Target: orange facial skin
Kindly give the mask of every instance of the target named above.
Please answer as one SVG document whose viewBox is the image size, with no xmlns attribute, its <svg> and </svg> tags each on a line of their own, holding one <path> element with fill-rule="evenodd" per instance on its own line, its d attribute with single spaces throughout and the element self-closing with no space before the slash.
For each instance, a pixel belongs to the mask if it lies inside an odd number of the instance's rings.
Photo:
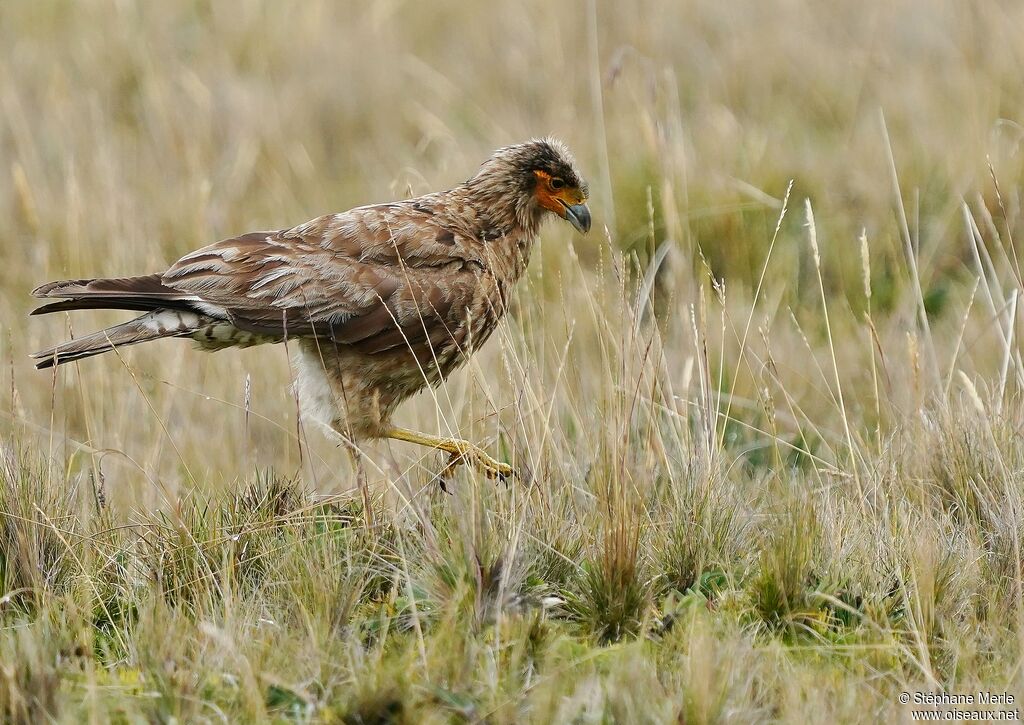
<svg viewBox="0 0 1024 725">
<path fill-rule="evenodd" d="M 566 207 L 584 203 L 588 199 L 579 189 L 566 185 L 556 189 L 553 185 L 553 181 L 556 185 L 558 180 L 553 179 L 547 172 L 535 169 L 534 173 L 537 179 L 534 194 L 540 206 L 555 213 L 562 218 L 566 218 Z"/>
</svg>

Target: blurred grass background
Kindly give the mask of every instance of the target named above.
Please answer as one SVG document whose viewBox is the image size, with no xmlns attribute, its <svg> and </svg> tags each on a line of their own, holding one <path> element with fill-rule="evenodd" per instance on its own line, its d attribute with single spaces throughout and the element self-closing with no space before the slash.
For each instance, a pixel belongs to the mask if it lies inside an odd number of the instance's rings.
<svg viewBox="0 0 1024 725">
<path fill-rule="evenodd" d="M 1024 5 L 1012 1 L 773 2 L 361 3 L 7 1 L 0 5 L 0 427 L 5 447 L 0 606 L 7 652 L 20 652 L 23 669 L 1 665 L 9 717 L 47 714 L 167 718 L 357 717 L 669 721 L 872 718 L 894 713 L 898 687 L 1020 687 L 1022 645 L 1020 392 L 1024 377 L 1017 339 L 1024 125 Z M 547 227 L 511 320 L 467 370 L 399 412 L 402 424 L 476 437 L 532 472 L 533 488 L 493 491 L 467 473 L 450 501 L 429 486 L 440 458 L 398 445 L 368 450 L 385 532 L 359 528 L 347 458 L 325 436 L 297 424 L 285 347 L 200 356 L 186 344 L 157 343 L 49 373 L 32 370 L 27 353 L 121 318 L 101 313 L 29 320 L 29 289 L 49 279 L 150 273 L 206 242 L 256 229 L 288 227 L 323 213 L 445 188 L 467 178 L 495 147 L 550 133 L 570 144 L 591 182 L 595 232 L 576 239 L 561 225 Z M 248 585 L 231 579 L 253 558 L 237 549 L 240 532 L 250 532 L 262 568 Z M 509 591 L 525 601 L 562 600 L 558 615 L 506 606 Z M 17 704 L 38 689 L 55 693 L 36 710 Z M 183 634 L 178 642 L 159 639 L 169 622 Z M 300 658 L 318 672 L 292 673 Z M 67 656 L 82 641 L 89 657 Z"/>
<path fill-rule="evenodd" d="M 988 161 L 1007 191 L 1008 220 L 1017 218 L 1016 183 L 1021 173 L 1021 51 L 1013 39 L 1023 11 L 1016 3 L 920 3 L 656 3 L 629 5 L 475 7 L 469 4 L 333 3 L 219 5 L 215 3 L 4 3 L 0 26 L 4 49 L 1 146 L 9 172 L 0 176 L 0 202 L 7 220 L 1 241 L 13 261 L 0 269 L 0 309 L 4 310 L 5 381 L 36 423 L 51 394 L 23 358 L 56 337 L 53 320 L 25 323 L 28 288 L 47 278 L 139 273 L 159 268 L 202 243 L 252 229 L 288 226 L 327 211 L 446 187 L 468 176 L 494 147 L 551 132 L 569 141 L 591 176 L 596 214 L 615 246 L 647 259 L 653 247 L 668 241 L 694 277 L 708 269 L 749 302 L 787 183 L 794 179 L 794 198 L 811 198 L 822 229 L 826 291 L 857 314 L 864 310 L 858 237 L 863 229 L 871 241 L 875 312 L 899 314 L 909 286 L 881 115 L 883 111 L 907 207 L 926 303 L 937 313 L 969 274 L 960 202 L 996 208 Z M 150 403 L 180 421 L 229 412 L 171 392 L 178 386 L 240 404 L 245 375 L 253 372 L 253 405 L 284 428 L 292 407 L 281 391 L 283 352 L 264 349 L 231 358 L 202 358 L 170 345 L 125 353 L 144 377 L 164 381 Z M 58 412 L 76 438 L 103 438 L 106 446 L 147 447 L 149 408 L 112 359 L 91 362 L 61 395 Z M 816 303 L 816 289 L 798 216 L 790 216 L 769 272 L 772 295 L 798 312 Z M 229 426 L 214 440 L 202 433 L 181 442 L 221 474 L 234 475 L 241 449 Z M 276 429 L 255 425 L 262 465 L 296 455 Z M 554 231 L 544 253 L 557 259 L 566 236 Z M 591 267 L 597 256 L 592 242 L 578 251 Z"/>
</svg>

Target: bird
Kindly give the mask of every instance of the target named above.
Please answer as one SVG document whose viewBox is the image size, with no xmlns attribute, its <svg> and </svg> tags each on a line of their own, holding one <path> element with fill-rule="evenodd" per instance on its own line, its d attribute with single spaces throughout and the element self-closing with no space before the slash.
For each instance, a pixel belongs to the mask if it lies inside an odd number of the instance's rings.
<svg viewBox="0 0 1024 725">
<path fill-rule="evenodd" d="M 143 313 L 131 320 L 32 354 L 38 369 L 49 368 L 123 347 L 165 338 L 190 338 L 202 352 L 291 341 L 297 350 L 294 365 L 301 417 L 327 426 L 351 448 L 366 440 L 391 439 L 423 445 L 450 454 L 446 472 L 462 463 L 472 464 L 490 478 L 508 481 L 516 472 L 469 440 L 428 434 L 396 426 L 391 420 L 397 406 L 421 390 L 441 383 L 487 341 L 508 309 L 514 287 L 526 269 L 543 221 L 557 216 L 585 235 L 590 229 L 589 190 L 567 145 L 551 136 L 497 149 L 467 181 L 447 190 L 321 216 L 285 230 L 253 232 L 215 242 L 183 256 L 162 272 L 140 276 L 65 280 L 47 283 L 31 291 L 34 297 L 59 299 L 36 308 L 31 315 L 91 309 L 114 309 Z"/>
</svg>

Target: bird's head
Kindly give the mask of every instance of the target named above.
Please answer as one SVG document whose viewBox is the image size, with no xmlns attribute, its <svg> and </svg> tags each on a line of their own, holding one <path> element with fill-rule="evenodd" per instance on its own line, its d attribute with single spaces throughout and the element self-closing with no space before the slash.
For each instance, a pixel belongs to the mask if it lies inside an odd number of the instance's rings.
<svg viewBox="0 0 1024 725">
<path fill-rule="evenodd" d="M 479 172 L 467 183 L 488 198 L 490 204 L 511 204 L 514 218 L 523 229 L 535 229 L 549 212 L 569 222 L 578 232 L 587 233 L 591 225 L 591 214 L 586 204 L 589 194 L 588 186 L 577 169 L 575 161 L 568 149 L 561 141 L 548 137 L 498 149 L 481 167 Z"/>
</svg>

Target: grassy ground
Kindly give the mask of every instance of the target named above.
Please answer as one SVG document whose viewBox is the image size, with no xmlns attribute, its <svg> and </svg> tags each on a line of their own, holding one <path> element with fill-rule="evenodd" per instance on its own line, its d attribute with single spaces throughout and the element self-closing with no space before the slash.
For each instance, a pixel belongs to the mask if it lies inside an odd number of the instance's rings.
<svg viewBox="0 0 1024 725">
<path fill-rule="evenodd" d="M 995 692 L 1023 696 L 1024 376 L 1020 323 L 1024 94 L 1021 4 L 914 0 L 865 2 L 411 3 L 35 2 L 0 2 L 0 714 L 12 722 L 156 721 L 821 722 L 909 718 L 900 691 Z M 287 226 L 328 211 L 445 187 L 466 178 L 493 147 L 549 132 L 567 140 L 591 177 L 596 232 L 579 239 L 564 225 L 547 228 L 511 317 L 469 367 L 400 411 L 402 424 L 475 438 L 525 472 L 525 482 L 504 489 L 463 471 L 447 496 L 432 482 L 441 458 L 401 444 L 366 449 L 373 506 L 365 511 L 343 451 L 298 421 L 284 346 L 205 356 L 168 341 L 47 373 L 33 371 L 26 353 L 119 317 L 102 313 L 29 321 L 29 288 L 48 279 L 150 272 L 205 242 L 248 230 Z"/>
</svg>

